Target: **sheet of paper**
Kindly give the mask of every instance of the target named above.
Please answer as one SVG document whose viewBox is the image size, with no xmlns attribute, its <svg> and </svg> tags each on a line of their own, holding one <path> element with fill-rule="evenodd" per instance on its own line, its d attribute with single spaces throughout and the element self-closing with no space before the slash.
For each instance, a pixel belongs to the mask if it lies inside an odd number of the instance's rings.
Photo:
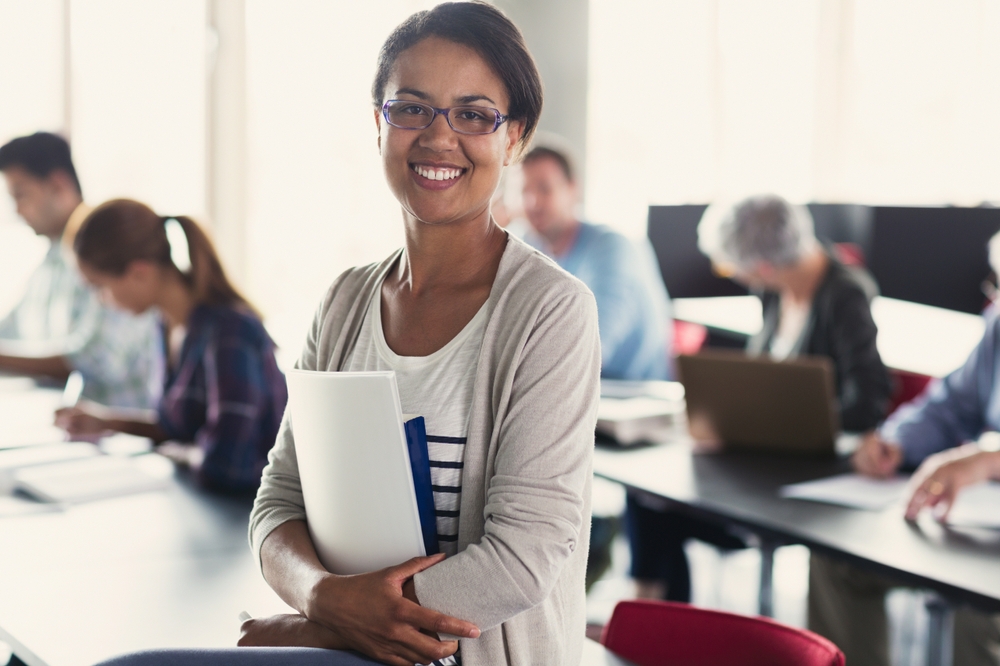
<svg viewBox="0 0 1000 666">
<path fill-rule="evenodd" d="M 966 527 L 976 527 L 994 529 L 1000 529 L 1000 483 L 990 482 L 964 488 L 959 494 L 946 522 L 952 526 Z"/>
<path fill-rule="evenodd" d="M 780 488 L 781 497 L 814 501 L 867 510 L 880 510 L 903 500 L 908 479 L 902 476 L 884 480 L 874 479 L 852 473 L 848 473 L 818 480 L 788 485 Z"/>
</svg>

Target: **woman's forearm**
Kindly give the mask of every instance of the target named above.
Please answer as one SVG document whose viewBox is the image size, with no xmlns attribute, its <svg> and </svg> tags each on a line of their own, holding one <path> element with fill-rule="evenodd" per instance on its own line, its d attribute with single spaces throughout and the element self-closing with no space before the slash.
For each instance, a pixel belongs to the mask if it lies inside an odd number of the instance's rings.
<svg viewBox="0 0 1000 666">
<path fill-rule="evenodd" d="M 274 529 L 265 539 L 260 550 L 262 570 L 265 580 L 285 602 L 304 616 L 309 617 L 313 592 L 322 578 L 329 575 L 319 560 L 305 522 L 298 520 L 290 520 Z"/>
<path fill-rule="evenodd" d="M 168 436 L 164 432 L 157 422 L 151 422 L 127 418 L 111 418 L 105 420 L 110 430 L 147 438 L 151 439 L 157 443 L 167 440 Z"/>
</svg>

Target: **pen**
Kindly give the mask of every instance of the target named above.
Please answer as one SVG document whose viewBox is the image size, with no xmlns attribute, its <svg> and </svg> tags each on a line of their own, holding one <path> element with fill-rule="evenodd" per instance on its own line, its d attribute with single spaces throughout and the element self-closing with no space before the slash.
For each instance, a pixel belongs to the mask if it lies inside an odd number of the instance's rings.
<svg viewBox="0 0 1000 666">
<path fill-rule="evenodd" d="M 67 408 L 75 406 L 80 401 L 84 386 L 84 380 L 82 374 L 78 371 L 74 371 L 69 374 L 67 379 L 61 400 L 61 407 Z"/>
<path fill-rule="evenodd" d="M 243 610 L 239 613 L 238 617 L 241 624 L 246 621 L 252 619 L 252 617 L 247 611 Z"/>
</svg>

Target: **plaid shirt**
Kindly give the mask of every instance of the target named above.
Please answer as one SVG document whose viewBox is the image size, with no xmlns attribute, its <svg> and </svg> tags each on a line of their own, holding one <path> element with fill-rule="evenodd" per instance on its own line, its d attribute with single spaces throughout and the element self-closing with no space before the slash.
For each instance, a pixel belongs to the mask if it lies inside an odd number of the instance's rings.
<svg viewBox="0 0 1000 666">
<path fill-rule="evenodd" d="M 277 366 L 274 353 L 275 345 L 258 319 L 247 312 L 229 307 L 203 305 L 196 308 L 189 319 L 187 332 L 176 367 L 168 369 L 159 412 L 159 424 L 170 439 L 197 444 L 205 455 L 199 471 L 200 480 L 209 486 L 228 491 L 252 490 L 258 486 L 268 453 L 274 443 L 287 400 L 285 378 Z"/>
<path fill-rule="evenodd" d="M 0 321 L 0 339 L 5 339 L 43 343 L 47 353 L 62 355 L 71 367 L 80 371 L 84 378 L 84 398 L 106 405 L 129 408 L 151 408 L 156 404 L 162 384 L 162 361 L 155 319 L 151 314 L 136 316 L 104 306 L 76 269 L 71 251 L 58 241 L 54 241 L 40 266 L 32 273 L 23 297 L 10 313 Z"/>
</svg>

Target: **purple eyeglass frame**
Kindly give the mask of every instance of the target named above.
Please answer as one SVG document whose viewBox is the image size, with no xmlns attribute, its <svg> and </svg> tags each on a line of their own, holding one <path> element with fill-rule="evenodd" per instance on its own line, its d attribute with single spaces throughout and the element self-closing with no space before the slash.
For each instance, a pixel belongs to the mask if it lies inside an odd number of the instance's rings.
<svg viewBox="0 0 1000 666">
<path fill-rule="evenodd" d="M 509 119 L 509 115 L 503 115 L 496 109 L 492 107 L 484 107 L 469 105 L 464 105 L 446 108 L 437 108 L 423 102 L 408 100 L 392 99 L 386 101 L 382 107 L 382 114 L 388 124 L 399 129 L 410 130 L 421 130 L 430 127 L 438 115 L 443 115 L 450 128 L 457 133 L 475 136 L 495 133 L 500 126 Z M 455 128 L 452 124 L 450 117 L 451 109 L 471 108 L 488 110 L 494 112 L 495 120 L 493 128 L 487 132 L 477 133 L 464 132 Z M 403 102 L 431 109 L 434 113 L 425 127 L 407 127 L 394 124 L 389 118 L 389 105 L 395 102 Z"/>
</svg>

